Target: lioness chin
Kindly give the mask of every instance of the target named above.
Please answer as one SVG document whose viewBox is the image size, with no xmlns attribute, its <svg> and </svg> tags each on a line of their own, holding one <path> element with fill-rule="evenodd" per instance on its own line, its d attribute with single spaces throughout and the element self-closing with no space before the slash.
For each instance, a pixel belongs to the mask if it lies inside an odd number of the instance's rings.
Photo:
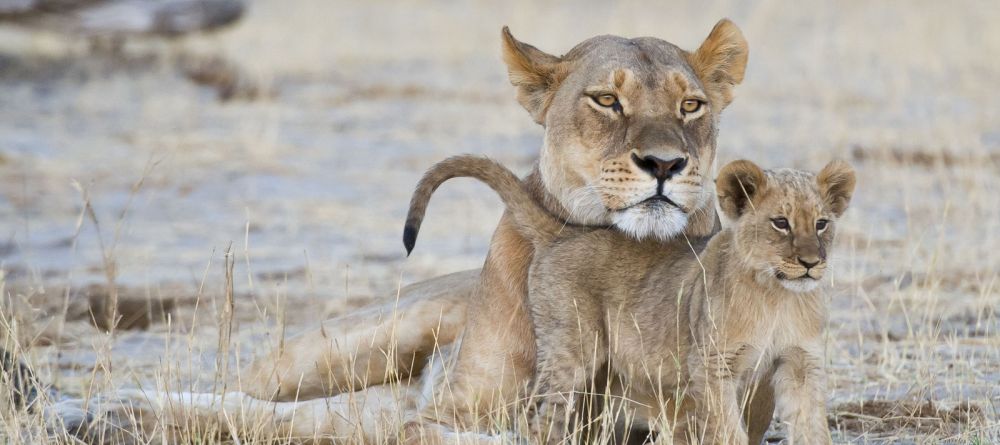
<svg viewBox="0 0 1000 445">
<path fill-rule="evenodd" d="M 789 424 L 792 444 L 830 443 L 826 422 L 824 357 L 821 335 L 826 318 L 826 305 L 817 288 L 825 272 L 836 223 L 849 204 L 855 185 L 854 171 L 844 162 L 832 161 L 818 175 L 790 169 L 763 170 L 749 161 L 734 161 L 722 169 L 717 180 L 718 204 L 734 225 L 710 238 L 640 243 L 616 231 L 565 225 L 540 208 L 512 172 L 484 158 L 458 157 L 443 162 L 429 170 L 414 196 L 410 217 L 415 237 L 428 199 L 436 186 L 450 177 L 469 176 L 483 180 L 501 195 L 520 232 L 536 246 L 528 292 L 538 343 L 536 387 L 540 400 L 531 423 L 533 437 L 560 444 L 567 436 L 567 422 L 580 394 L 586 391 L 597 370 L 609 364 L 631 390 L 629 397 L 651 402 L 650 424 L 660 423 L 662 437 L 670 436 L 674 442 L 745 444 L 749 441 L 742 417 L 745 397 L 762 385 L 774 387 L 777 417 Z"/>
</svg>

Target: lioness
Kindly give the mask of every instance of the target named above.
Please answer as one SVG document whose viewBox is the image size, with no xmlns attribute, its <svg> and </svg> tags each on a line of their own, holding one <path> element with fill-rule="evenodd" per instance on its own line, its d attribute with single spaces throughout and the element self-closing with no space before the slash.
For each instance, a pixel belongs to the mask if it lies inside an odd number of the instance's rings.
<svg viewBox="0 0 1000 445">
<path fill-rule="evenodd" d="M 551 55 L 514 38 L 505 27 L 502 33 L 502 53 L 519 101 L 546 133 L 537 167 L 524 179 L 531 196 L 554 216 L 570 224 L 611 227 L 639 240 L 705 236 L 716 230 L 717 223 L 708 174 L 715 157 L 717 127 L 721 111 L 732 101 L 734 87 L 742 81 L 749 51 L 740 30 L 728 20 L 720 20 L 697 50 L 689 53 L 661 39 L 602 36 L 587 39 L 562 56 Z M 510 215 L 505 214 L 496 230 L 483 269 L 461 272 L 401 288 L 398 301 L 325 322 L 320 328 L 287 339 L 279 349 L 258 358 L 240 374 L 239 388 L 245 392 L 225 399 L 285 402 L 333 396 L 328 403 L 356 398 L 354 391 L 419 373 L 429 389 L 422 397 L 416 424 L 485 431 L 533 377 L 536 355 L 534 333 L 526 302 L 528 268 L 533 254 L 533 244 L 519 233 Z M 340 430 L 319 411 L 307 421 L 279 420 L 300 429 L 327 432 Z M 431 374 L 422 369 L 430 355 L 449 355 L 450 367 Z M 163 398 L 194 399 L 194 395 L 164 394 Z M 379 430 L 364 428 L 361 437 L 380 435 Z M 770 411 L 762 408 L 763 420 L 754 424 L 766 426 Z M 444 385 L 433 376 L 448 376 Z"/>
<path fill-rule="evenodd" d="M 747 444 L 749 438 L 740 418 L 745 396 L 761 384 L 774 386 L 778 417 L 789 424 L 792 443 L 831 443 L 826 419 L 824 355 L 821 335 L 826 318 L 825 302 L 817 289 L 826 269 L 837 218 L 846 210 L 855 188 L 853 168 L 841 161 L 830 162 L 818 175 L 790 169 L 764 171 L 750 161 L 735 161 L 722 168 L 716 182 L 719 206 L 734 225 L 711 238 L 670 240 L 663 243 L 639 242 L 614 230 L 569 227 L 539 207 L 512 172 L 490 160 L 465 156 L 447 160 L 430 169 L 414 194 L 409 227 L 415 237 L 432 191 L 444 180 L 460 175 L 481 179 L 501 195 L 520 233 L 534 243 L 535 255 L 530 269 L 529 298 L 538 344 L 536 387 L 541 398 L 532 432 L 537 437 L 548 437 L 548 443 L 559 443 L 565 438 L 568 413 L 576 406 L 574 397 L 585 390 L 598 369 L 608 363 L 640 399 L 655 401 L 654 421 L 677 420 L 671 427 L 675 442 Z M 692 415 L 696 422 L 679 429 L 687 420 Z"/>
<path fill-rule="evenodd" d="M 554 56 L 515 39 L 505 27 L 502 32 L 503 56 L 520 103 L 546 131 L 539 162 L 525 180 L 530 195 L 556 218 L 571 224 L 612 227 L 637 239 L 670 239 L 679 235 L 704 236 L 714 232 L 717 222 L 708 173 L 715 156 L 718 116 L 733 98 L 733 88 L 742 81 L 749 51 L 740 30 L 728 20 L 720 20 L 697 50 L 689 53 L 661 39 L 602 36 L 587 39 L 562 56 Z M 437 385 L 420 415 L 421 420 L 466 429 L 485 429 L 495 410 L 514 400 L 532 376 L 535 363 L 535 339 L 525 300 L 528 269 L 533 253 L 532 243 L 521 235 L 507 213 L 496 230 L 482 271 L 462 272 L 401 289 L 399 311 L 390 305 L 345 323 L 334 319 L 319 329 L 288 340 L 283 349 L 257 359 L 244 374 L 243 389 L 255 397 L 285 401 L 309 399 L 357 389 L 416 372 L 436 347 L 461 339 L 454 363 L 447 371 L 448 385 Z"/>
</svg>

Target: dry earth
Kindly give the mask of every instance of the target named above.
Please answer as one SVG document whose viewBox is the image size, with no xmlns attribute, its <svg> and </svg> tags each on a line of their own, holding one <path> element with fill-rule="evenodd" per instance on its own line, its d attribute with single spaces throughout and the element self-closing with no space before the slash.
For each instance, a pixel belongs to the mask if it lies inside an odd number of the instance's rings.
<svg viewBox="0 0 1000 445">
<path fill-rule="evenodd" d="M 219 319 L 225 306 L 225 250 L 232 245 L 235 305 L 234 361 L 243 361 L 283 336 L 367 303 L 391 298 L 398 285 L 480 265 L 502 206 L 485 188 L 467 181 L 446 186 L 429 212 L 420 248 L 405 260 L 399 230 L 411 188 L 423 169 L 447 155 L 469 152 L 489 155 L 526 172 L 541 142 L 541 131 L 517 105 L 498 57 L 499 29 L 505 23 L 521 38 L 555 54 L 594 34 L 653 35 L 693 49 L 719 17 L 728 16 L 741 26 L 751 46 L 750 68 L 736 100 L 722 117 L 719 163 L 745 156 L 767 166 L 818 168 L 834 156 L 851 160 L 860 174 L 857 196 L 841 230 L 831 296 L 829 343 L 831 425 L 839 442 L 994 443 L 1000 441 L 1000 120 L 1000 2 L 678 2 L 669 4 L 628 2 L 330 2 L 303 0 L 295 2 L 257 1 L 242 24 L 224 33 L 169 42 L 130 41 L 121 54 L 93 54 L 83 41 L 0 26 L 0 257 L 5 288 L 2 305 L 6 349 L 17 350 L 43 377 L 71 395 L 165 381 L 210 390 L 215 371 Z M 92 326 L 89 307 L 111 295 L 109 280 L 134 319 L 112 338 Z M 248 94 L 224 94 L 227 86 L 249 87 Z"/>
</svg>

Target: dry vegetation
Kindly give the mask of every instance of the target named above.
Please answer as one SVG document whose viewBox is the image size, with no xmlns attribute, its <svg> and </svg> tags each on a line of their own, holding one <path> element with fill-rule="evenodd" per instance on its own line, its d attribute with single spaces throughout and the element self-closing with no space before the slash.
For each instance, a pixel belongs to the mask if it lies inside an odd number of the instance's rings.
<svg viewBox="0 0 1000 445">
<path fill-rule="evenodd" d="M 468 183 L 446 187 L 430 211 L 420 249 L 405 262 L 399 234 L 410 190 L 421 170 L 445 155 L 484 152 L 524 172 L 539 147 L 541 132 L 516 104 L 497 55 L 500 26 L 507 23 L 519 38 L 556 53 L 595 33 L 660 36 L 690 49 L 720 16 L 732 17 L 752 45 L 748 75 L 721 126 L 719 163 L 743 156 L 766 166 L 817 168 L 834 156 L 850 160 L 859 170 L 858 194 L 842 226 L 830 295 L 833 314 L 829 329 L 830 423 L 836 440 L 857 443 L 998 443 L 1000 437 L 1000 99 L 995 92 L 1000 73 L 1000 6 L 995 2 L 844 2 L 813 4 L 768 1 L 640 5 L 635 3 L 463 3 L 327 2 L 304 0 L 292 8 L 283 2 L 254 2 L 244 22 L 227 33 L 169 43 L 130 42 L 119 55 L 91 54 L 86 44 L 50 35 L 0 28 L 0 280 L 0 346 L 33 368 L 12 377 L 51 383 L 59 394 L 39 394 L 41 403 L 135 387 L 215 391 L 253 354 L 277 344 L 287 335 L 393 294 L 400 284 L 480 265 L 501 204 L 480 186 Z M 8 400 L 0 407 L 0 441 L 35 444 L 47 437 L 39 415 L 14 410 Z M 210 432 L 179 424 L 156 438 L 205 443 L 234 431 L 225 423 Z M 249 422 L 235 430 L 243 443 L 271 440 Z M 106 332 L 108 314 L 123 316 L 117 330 Z M 139 440 L 127 431 L 116 431 L 113 442 Z"/>
</svg>

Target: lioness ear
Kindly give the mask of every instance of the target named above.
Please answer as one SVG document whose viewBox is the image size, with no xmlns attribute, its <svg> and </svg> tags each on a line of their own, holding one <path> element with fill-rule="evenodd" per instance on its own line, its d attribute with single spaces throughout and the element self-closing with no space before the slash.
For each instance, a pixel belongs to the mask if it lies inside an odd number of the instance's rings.
<svg viewBox="0 0 1000 445">
<path fill-rule="evenodd" d="M 766 186 L 766 177 L 762 169 L 752 162 L 745 160 L 732 161 L 722 168 L 716 181 L 717 194 L 720 206 L 724 214 L 730 219 L 735 221 L 749 209 L 753 209 L 753 202 L 759 197 Z"/>
<path fill-rule="evenodd" d="M 816 180 L 823 200 L 828 209 L 838 217 L 842 215 L 847 209 L 855 188 L 856 182 L 855 172 L 849 164 L 841 160 L 835 160 L 826 165 L 817 176 Z"/>
<path fill-rule="evenodd" d="M 709 35 L 696 52 L 689 55 L 689 62 L 704 85 L 712 105 L 719 111 L 726 107 L 732 100 L 734 94 L 733 90 L 735 86 L 741 83 L 744 77 L 748 56 L 748 46 L 739 28 L 728 19 L 722 19 L 715 26 Z"/>
<path fill-rule="evenodd" d="M 546 53 L 530 45 L 521 42 L 514 38 L 506 25 L 502 30 L 502 57 L 508 68 L 510 82 L 517 88 L 517 98 L 519 102 L 530 114 L 537 123 L 544 124 L 545 115 L 557 88 L 564 76 L 560 63 L 560 58 Z"/>
</svg>

